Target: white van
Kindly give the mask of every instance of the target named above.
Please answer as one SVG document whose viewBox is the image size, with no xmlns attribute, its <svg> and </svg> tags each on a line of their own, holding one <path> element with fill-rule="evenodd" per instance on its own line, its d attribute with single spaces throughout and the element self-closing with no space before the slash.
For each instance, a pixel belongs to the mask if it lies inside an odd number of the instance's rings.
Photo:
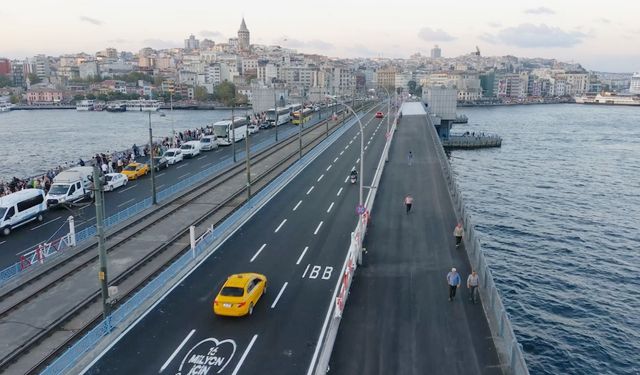
<svg viewBox="0 0 640 375">
<path fill-rule="evenodd" d="M 86 199 L 93 199 L 94 195 L 92 179 L 93 167 L 74 167 L 61 172 L 55 177 L 46 197 L 47 205 L 50 207 L 66 203 L 71 203 Z"/>
<path fill-rule="evenodd" d="M 199 142 L 200 142 L 200 149 L 203 151 L 208 151 L 219 148 L 218 147 L 218 145 L 216 141 L 216 136 L 214 135 L 206 135 L 201 138 Z"/>
<path fill-rule="evenodd" d="M 0 198 L 0 232 L 5 236 L 9 235 L 13 229 L 25 224 L 34 220 L 42 221 L 44 218 L 44 213 L 47 209 L 44 191 L 40 189 L 25 189 Z"/>
<path fill-rule="evenodd" d="M 200 154 L 200 142 L 198 141 L 188 141 L 190 142 L 185 142 L 180 148 L 185 158 L 190 158 Z"/>
</svg>

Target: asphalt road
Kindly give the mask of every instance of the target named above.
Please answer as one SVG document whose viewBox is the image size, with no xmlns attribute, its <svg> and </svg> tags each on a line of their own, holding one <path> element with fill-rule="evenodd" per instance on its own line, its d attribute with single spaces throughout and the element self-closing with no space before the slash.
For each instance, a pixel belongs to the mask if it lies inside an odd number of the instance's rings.
<svg viewBox="0 0 640 375">
<path fill-rule="evenodd" d="M 389 160 L 380 184 L 366 243 L 368 253 L 364 259 L 364 266 L 357 271 L 345 309 L 330 363 L 331 374 L 360 374 L 447 375 L 502 374 L 482 305 L 469 303 L 466 281 L 470 268 L 466 252 L 462 247 L 456 249 L 453 234 L 456 218 L 437 156 L 435 146 L 427 132 L 426 117 L 404 115 L 390 152 Z M 462 286 L 453 302 L 449 302 L 446 274 L 455 266 L 462 277 Z M 411 212 L 406 215 L 403 200 L 408 193 L 415 198 Z M 411 167 L 407 162 L 410 149 L 414 155 Z"/>
<path fill-rule="evenodd" d="M 355 227 L 358 186 L 347 181 L 349 171 L 359 160 L 358 126 L 355 125 L 313 162 L 231 237 L 140 320 L 105 353 L 86 369 L 87 374 L 159 374 L 217 373 L 224 374 L 305 374 L 313 356 L 325 316 L 331 303 L 332 292 L 349 245 L 350 232 Z M 257 305 L 252 316 L 241 318 L 220 318 L 212 313 L 212 303 L 221 285 L 230 273 L 257 272 L 268 276 L 268 293 Z M 365 165 L 366 182 L 370 182 L 384 145 L 385 120 L 372 118 L 375 109 L 364 116 L 366 151 Z"/>
<path fill-rule="evenodd" d="M 20 254 L 33 249 L 34 246 L 40 243 L 57 239 L 68 233 L 67 218 L 72 214 L 75 219 L 76 232 L 95 224 L 95 206 L 87 202 L 80 202 L 74 209 L 56 208 L 50 210 L 46 213 L 43 223 L 33 222 L 15 229 L 8 237 L 0 236 L 0 270 L 13 264 L 18 261 Z M 157 173 L 156 176 L 157 192 L 230 157 L 232 149 L 229 145 L 210 151 L 202 151 L 200 155 L 191 159 L 187 159 Z M 105 192 L 105 209 L 107 217 L 125 209 L 150 196 L 151 192 L 151 185 L 150 174 L 130 182 L 124 187 L 119 188 L 112 192 Z M 251 146 L 270 138 L 275 139 L 275 128 L 262 130 L 251 136 Z M 297 126 L 288 123 L 278 127 L 278 133 Z M 236 143 L 236 152 L 244 151 L 245 146 L 244 140 Z M 316 113 L 309 124 L 314 124 L 318 122 L 318 113 Z M 326 118 L 327 113 L 322 112 L 322 119 Z M 147 158 L 140 158 L 139 161 L 146 162 Z"/>
</svg>

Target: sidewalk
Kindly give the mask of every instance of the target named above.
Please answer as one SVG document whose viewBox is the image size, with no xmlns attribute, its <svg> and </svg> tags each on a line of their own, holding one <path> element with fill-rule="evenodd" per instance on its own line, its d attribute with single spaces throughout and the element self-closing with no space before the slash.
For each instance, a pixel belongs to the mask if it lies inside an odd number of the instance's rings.
<svg viewBox="0 0 640 375">
<path fill-rule="evenodd" d="M 366 245 L 368 253 L 364 258 L 364 265 L 356 274 L 329 366 L 333 374 L 465 374 L 502 374 L 495 348 L 481 304 L 470 304 L 465 281 L 471 269 L 463 246 L 456 250 L 453 230 L 456 222 L 455 215 L 435 151 L 435 145 L 427 132 L 425 116 L 404 113 L 390 153 L 389 162 L 381 181 Z M 446 275 L 455 266 L 463 279 L 454 302 L 449 302 Z M 414 199 L 412 211 L 407 216 L 403 200 L 410 193 Z M 413 155 L 410 167 L 407 159 L 410 149 Z"/>
</svg>

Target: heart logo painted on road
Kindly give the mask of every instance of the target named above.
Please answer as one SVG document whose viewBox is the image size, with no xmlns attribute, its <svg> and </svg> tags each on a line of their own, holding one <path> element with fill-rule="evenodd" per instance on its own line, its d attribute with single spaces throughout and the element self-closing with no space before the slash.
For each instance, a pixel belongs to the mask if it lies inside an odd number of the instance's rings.
<svg viewBox="0 0 640 375">
<path fill-rule="evenodd" d="M 236 351 L 236 344 L 234 340 L 228 339 L 219 341 L 215 338 L 207 338 L 196 344 L 187 354 L 184 358 L 176 375 L 199 374 L 207 374 L 211 369 L 215 373 L 220 374 L 231 361 Z"/>
</svg>

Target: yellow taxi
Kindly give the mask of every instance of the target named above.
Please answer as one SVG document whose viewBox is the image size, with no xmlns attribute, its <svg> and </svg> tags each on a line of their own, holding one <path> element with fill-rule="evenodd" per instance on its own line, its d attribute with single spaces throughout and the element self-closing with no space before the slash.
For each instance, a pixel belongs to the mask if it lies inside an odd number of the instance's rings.
<svg viewBox="0 0 640 375">
<path fill-rule="evenodd" d="M 149 173 L 149 169 L 148 165 L 143 163 L 134 162 L 129 164 L 123 169 L 121 173 L 125 175 L 130 180 L 134 180 L 140 177 Z"/>
<path fill-rule="evenodd" d="M 237 316 L 252 315 L 255 306 L 259 300 L 267 292 L 267 280 L 266 276 L 256 273 L 242 273 L 229 276 L 214 300 L 213 305 L 213 310 L 216 315 L 229 316 Z"/>
</svg>

